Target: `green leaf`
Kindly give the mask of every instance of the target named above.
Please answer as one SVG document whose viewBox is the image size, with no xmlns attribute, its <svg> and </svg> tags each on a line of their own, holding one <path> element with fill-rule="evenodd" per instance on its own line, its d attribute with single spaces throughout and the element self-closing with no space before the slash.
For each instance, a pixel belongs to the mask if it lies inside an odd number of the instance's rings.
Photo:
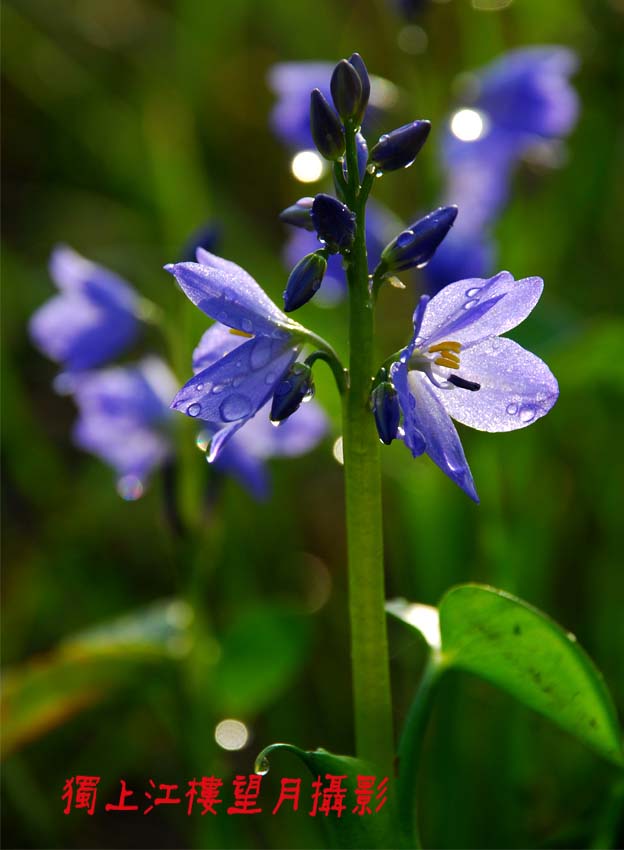
<svg viewBox="0 0 624 850">
<path fill-rule="evenodd" d="M 221 644 L 221 654 L 213 672 L 214 678 L 212 682 L 214 697 L 222 713 L 246 717 L 259 711 L 269 704 L 292 683 L 305 660 L 310 643 L 310 619 L 285 606 L 274 605 L 256 608 L 243 614 L 224 635 Z"/>
<path fill-rule="evenodd" d="M 312 751 L 304 750 L 288 743 L 276 743 L 267 747 L 257 756 L 254 770 L 261 775 L 267 774 L 270 768 L 269 755 L 275 752 L 289 752 L 295 755 L 307 768 L 315 780 L 320 776 L 324 782 L 327 774 L 347 777 L 342 783 L 347 792 L 345 799 L 346 809 L 339 818 L 332 812 L 328 816 L 319 815 L 326 830 L 329 848 L 400 848 L 404 848 L 409 846 L 405 838 L 399 831 L 391 777 L 388 786 L 388 800 L 378 813 L 373 810 L 371 814 L 359 815 L 352 812 L 355 802 L 354 790 L 357 786 L 357 775 L 375 775 L 375 769 L 366 763 L 351 756 L 337 755 L 320 748 Z M 384 778 L 376 774 L 376 784 Z"/>
<path fill-rule="evenodd" d="M 601 675 L 585 652 L 578 645 L 574 636 L 567 633 L 545 615 L 517 598 L 490 587 L 478 585 L 460 585 L 450 590 L 442 599 L 439 608 L 442 643 L 442 661 L 447 666 L 461 669 L 482 677 L 549 719 L 606 758 L 619 765 L 624 764 L 621 734 L 612 700 Z"/>
<path fill-rule="evenodd" d="M 28 741 L 46 733 L 80 711 L 96 703 L 135 677 L 138 665 L 178 657 L 186 652 L 191 644 L 188 630 L 193 614 L 188 605 L 178 600 L 165 600 L 64 640 L 52 652 L 32 659 L 18 667 L 7 671 L 3 676 L 2 703 L 2 753 L 6 755 Z"/>
</svg>

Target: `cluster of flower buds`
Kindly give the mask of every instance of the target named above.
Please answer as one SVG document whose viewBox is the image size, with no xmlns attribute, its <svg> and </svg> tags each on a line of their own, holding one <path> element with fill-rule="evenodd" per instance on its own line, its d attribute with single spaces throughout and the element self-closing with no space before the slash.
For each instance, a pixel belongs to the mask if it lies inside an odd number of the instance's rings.
<svg viewBox="0 0 624 850">
<path fill-rule="evenodd" d="M 365 64 L 359 54 L 355 53 L 347 60 L 341 60 L 333 71 L 330 87 L 336 113 L 318 88 L 312 91 L 310 103 L 310 123 L 312 137 L 317 148 L 323 157 L 331 161 L 339 160 L 344 154 L 346 143 L 343 122 L 348 122 L 357 127 L 361 125 L 370 96 L 370 81 Z"/>
<path fill-rule="evenodd" d="M 274 392 L 270 414 L 271 421 L 275 424 L 279 424 L 296 412 L 302 403 L 310 400 L 314 394 L 314 385 L 311 368 L 305 363 L 297 361 L 287 371 L 277 385 Z"/>
</svg>

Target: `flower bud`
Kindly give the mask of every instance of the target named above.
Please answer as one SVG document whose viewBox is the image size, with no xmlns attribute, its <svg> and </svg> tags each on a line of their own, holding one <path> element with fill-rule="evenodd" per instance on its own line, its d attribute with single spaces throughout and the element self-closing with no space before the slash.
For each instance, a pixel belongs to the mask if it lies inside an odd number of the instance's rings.
<svg viewBox="0 0 624 850">
<path fill-rule="evenodd" d="M 291 312 L 299 308 L 312 298 L 319 288 L 326 270 L 327 264 L 326 258 L 319 253 L 311 253 L 302 258 L 292 270 L 289 276 L 285 290 L 283 294 L 285 312 Z"/>
<path fill-rule="evenodd" d="M 378 384 L 374 389 L 371 395 L 371 405 L 379 437 L 384 444 L 389 445 L 396 437 L 400 419 L 400 409 L 397 391 L 389 381 L 385 381 Z"/>
<path fill-rule="evenodd" d="M 311 133 L 315 144 L 322 156 L 329 160 L 337 160 L 345 153 L 345 137 L 343 128 L 338 117 L 319 89 L 314 89 L 311 94 L 310 113 L 310 121 Z"/>
<path fill-rule="evenodd" d="M 418 221 L 400 234 L 383 249 L 381 256 L 381 261 L 375 272 L 377 276 L 387 273 L 394 273 L 406 270 L 413 267 L 422 267 L 429 261 L 442 241 L 448 233 L 457 215 L 459 209 L 455 206 L 448 206 L 439 208 Z"/>
<path fill-rule="evenodd" d="M 429 134 L 431 126 L 430 122 L 425 120 L 418 120 L 397 129 L 388 134 L 382 135 L 370 154 L 370 160 L 381 172 L 397 170 L 411 165 L 424 144 Z"/>
<path fill-rule="evenodd" d="M 284 223 L 310 231 L 315 231 L 315 226 L 311 215 L 314 198 L 310 197 L 305 197 L 300 199 L 294 204 L 283 210 L 279 215 L 279 219 Z"/>
<path fill-rule="evenodd" d="M 332 96 L 335 107 L 343 121 L 355 118 L 361 114 L 362 90 L 362 84 L 358 72 L 347 60 L 343 59 L 336 65 L 332 74 L 330 86 Z"/>
<path fill-rule="evenodd" d="M 295 362 L 284 375 L 275 388 L 270 414 L 270 418 L 273 423 L 281 422 L 297 411 L 302 402 L 310 399 L 314 393 L 314 386 L 311 368 L 304 363 Z"/>
<path fill-rule="evenodd" d="M 354 213 L 344 204 L 332 196 L 321 193 L 316 195 L 312 207 L 312 219 L 319 238 L 323 241 L 330 252 L 335 253 L 348 250 L 351 246 L 355 237 L 356 226 Z"/>
<path fill-rule="evenodd" d="M 358 53 L 353 53 L 348 62 L 354 67 L 360 79 L 362 89 L 362 93 L 360 103 L 360 112 L 356 117 L 360 123 L 364 115 L 370 97 L 371 87 L 369 76 L 365 63 Z"/>
</svg>

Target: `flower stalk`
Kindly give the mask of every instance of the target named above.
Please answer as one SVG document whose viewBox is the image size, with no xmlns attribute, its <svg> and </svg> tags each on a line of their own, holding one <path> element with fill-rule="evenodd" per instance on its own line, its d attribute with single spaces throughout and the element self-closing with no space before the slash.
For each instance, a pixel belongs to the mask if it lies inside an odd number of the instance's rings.
<svg viewBox="0 0 624 850">
<path fill-rule="evenodd" d="M 360 191 L 354 125 L 347 121 L 346 134 L 348 179 L 347 200 L 356 217 L 356 232 L 347 267 L 349 290 L 349 368 L 350 384 L 343 401 L 344 452 L 349 579 L 349 599 L 356 749 L 357 757 L 373 762 L 390 773 L 393 755 L 392 711 L 384 592 L 380 446 L 369 404 L 372 377 L 374 373 L 374 307 L 370 295 L 365 237 L 365 197 L 358 197 Z"/>
</svg>

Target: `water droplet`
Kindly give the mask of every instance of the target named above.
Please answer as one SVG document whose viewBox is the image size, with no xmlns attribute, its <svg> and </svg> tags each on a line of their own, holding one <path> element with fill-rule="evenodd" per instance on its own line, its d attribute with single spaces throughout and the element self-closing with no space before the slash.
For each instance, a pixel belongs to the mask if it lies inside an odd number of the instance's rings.
<svg viewBox="0 0 624 850">
<path fill-rule="evenodd" d="M 195 402 L 188 406 L 186 412 L 188 416 L 195 418 L 200 414 L 201 410 L 201 405 Z"/>
<path fill-rule="evenodd" d="M 275 381 L 277 376 L 273 372 L 269 372 L 265 377 L 265 382 L 268 386 L 269 385 L 273 384 Z"/>
<path fill-rule="evenodd" d="M 211 437 L 208 431 L 200 431 L 196 438 L 196 445 L 199 450 L 203 452 L 207 451 L 210 444 Z"/>
<path fill-rule="evenodd" d="M 196 392 L 201 393 L 203 390 L 203 383 L 202 385 L 201 383 L 196 386 Z"/>
<path fill-rule="evenodd" d="M 144 494 L 144 486 L 142 481 L 135 475 L 124 475 L 117 482 L 117 493 L 126 501 L 136 501 Z"/>
<path fill-rule="evenodd" d="M 403 232 L 397 237 L 396 241 L 397 247 L 402 248 L 406 247 L 413 241 L 414 235 L 412 231 L 407 230 Z"/>
<path fill-rule="evenodd" d="M 472 298 L 478 294 L 480 290 L 480 287 L 475 287 L 468 289 L 465 294 L 467 297 Z"/>
<path fill-rule="evenodd" d="M 511 416 L 515 416 L 518 411 L 518 405 L 514 403 L 510 403 L 506 408 L 506 413 Z"/>
<path fill-rule="evenodd" d="M 247 318 L 246 318 L 241 321 L 242 329 L 242 330 L 247 333 L 252 333 L 253 329 L 253 324 L 251 320 Z"/>
<path fill-rule="evenodd" d="M 271 425 L 277 428 L 278 427 L 282 424 L 282 421 L 280 420 L 275 420 L 271 419 L 270 421 Z"/>
<path fill-rule="evenodd" d="M 266 757 L 261 755 L 256 761 L 254 767 L 254 774 L 262 776 L 268 774 L 270 767 L 269 761 Z"/>
<path fill-rule="evenodd" d="M 389 134 L 382 134 L 379 139 L 379 142 L 384 142 L 389 138 Z"/>
<path fill-rule="evenodd" d="M 371 163 L 367 165 L 366 169 L 367 173 L 371 174 L 375 174 L 376 169 L 375 164 Z"/>
<path fill-rule="evenodd" d="M 229 316 L 227 312 L 227 311 L 222 310 L 224 311 L 220 311 L 217 315 L 217 320 L 223 324 L 227 324 Z"/>
<path fill-rule="evenodd" d="M 218 394 L 222 392 L 226 389 L 226 385 L 224 384 L 215 384 L 211 390 L 212 394 Z"/>
<path fill-rule="evenodd" d="M 332 450 L 333 456 L 338 463 L 342 465 L 344 464 L 343 437 L 338 437 L 334 443 Z"/>
<path fill-rule="evenodd" d="M 375 175 L 376 178 L 381 178 L 383 175 L 383 171 L 379 170 L 376 170 Z"/>
<path fill-rule="evenodd" d="M 269 340 L 260 340 L 256 346 L 252 350 L 250 356 L 250 365 L 253 370 L 259 370 L 268 364 L 271 359 L 271 344 Z"/>
<path fill-rule="evenodd" d="M 307 391 L 303 397 L 302 400 L 303 403 L 307 403 L 311 401 L 313 398 L 315 393 L 315 389 L 312 385 Z"/>
<path fill-rule="evenodd" d="M 232 380 L 232 385 L 234 388 L 238 388 L 243 382 L 244 380 L 244 376 L 238 376 Z"/>
<path fill-rule="evenodd" d="M 466 301 L 463 306 L 464 309 L 469 309 L 476 305 L 478 303 L 476 299 L 473 299 Z"/>
<path fill-rule="evenodd" d="M 249 415 L 251 408 L 250 400 L 245 396 L 239 393 L 234 393 L 226 398 L 221 404 L 219 409 L 221 415 L 226 422 L 236 421 L 244 418 Z"/>
<path fill-rule="evenodd" d="M 531 422 L 535 418 L 536 414 L 536 410 L 534 406 L 530 405 L 522 406 L 519 413 L 520 420 L 525 424 Z"/>
</svg>

